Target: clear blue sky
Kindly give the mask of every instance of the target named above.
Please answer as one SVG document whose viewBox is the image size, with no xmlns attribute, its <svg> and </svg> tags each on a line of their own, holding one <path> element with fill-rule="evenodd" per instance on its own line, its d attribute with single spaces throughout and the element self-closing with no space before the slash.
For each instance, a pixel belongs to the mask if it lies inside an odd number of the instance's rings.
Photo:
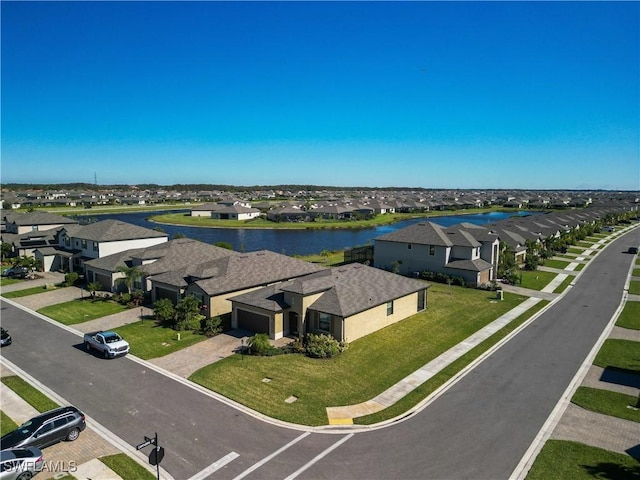
<svg viewBox="0 0 640 480">
<path fill-rule="evenodd" d="M 39 183 L 83 182 L 103 184 L 196 183 L 243 185 L 301 184 L 382 187 L 572 189 L 640 189 L 640 2 L 405 2 L 279 2 L 1 2 L 2 182 Z"/>
</svg>

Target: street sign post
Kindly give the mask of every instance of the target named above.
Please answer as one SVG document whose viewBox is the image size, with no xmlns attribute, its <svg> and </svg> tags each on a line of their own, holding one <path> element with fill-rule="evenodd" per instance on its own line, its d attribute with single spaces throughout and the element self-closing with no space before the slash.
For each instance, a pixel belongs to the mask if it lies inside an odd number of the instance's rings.
<svg viewBox="0 0 640 480">
<path fill-rule="evenodd" d="M 157 480 L 160 480 L 160 474 L 159 465 L 163 458 L 165 453 L 164 448 L 158 446 L 158 442 L 157 431 L 153 438 L 148 437 L 144 436 L 145 441 L 137 445 L 135 449 L 140 450 L 150 445 L 154 445 L 155 447 L 149 455 L 148 459 L 150 464 L 156 466 L 157 476 Z"/>
</svg>

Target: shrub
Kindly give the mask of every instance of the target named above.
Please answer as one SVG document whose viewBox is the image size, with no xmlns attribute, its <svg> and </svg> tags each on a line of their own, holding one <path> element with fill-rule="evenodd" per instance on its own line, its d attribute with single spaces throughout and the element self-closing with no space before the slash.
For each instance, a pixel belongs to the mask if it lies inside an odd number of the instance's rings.
<svg viewBox="0 0 640 480">
<path fill-rule="evenodd" d="M 64 278 L 65 278 L 64 283 L 67 287 L 74 285 L 76 281 L 77 281 L 79 277 L 78 273 L 72 272 L 71 273 L 67 273 Z"/>
<path fill-rule="evenodd" d="M 202 322 L 201 328 L 203 333 L 208 337 L 214 336 L 222 332 L 223 328 L 222 327 L 222 319 L 216 316 L 216 317 L 205 318 Z"/>
<path fill-rule="evenodd" d="M 309 357 L 316 358 L 330 358 L 336 356 L 347 348 L 347 344 L 338 341 L 330 335 L 320 334 L 307 334 L 305 339 L 306 349 L 306 353 Z"/>
<path fill-rule="evenodd" d="M 248 346 L 248 350 L 250 355 L 265 356 L 271 356 L 283 353 L 280 349 L 274 347 L 270 344 L 268 335 L 264 333 L 258 333 L 249 339 Z"/>
<path fill-rule="evenodd" d="M 166 298 L 161 298 L 154 303 L 154 314 L 157 321 L 163 323 L 169 323 L 173 321 L 175 316 L 175 310 L 173 304 L 170 299 Z"/>
</svg>

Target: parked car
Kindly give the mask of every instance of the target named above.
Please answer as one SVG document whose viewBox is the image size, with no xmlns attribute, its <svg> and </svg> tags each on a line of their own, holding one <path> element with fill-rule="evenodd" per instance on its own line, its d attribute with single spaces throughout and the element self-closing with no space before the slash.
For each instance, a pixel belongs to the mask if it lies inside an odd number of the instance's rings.
<svg viewBox="0 0 640 480">
<path fill-rule="evenodd" d="M 51 410 L 35 417 L 26 422 L 12 432 L 2 436 L 0 439 L 0 449 L 34 446 L 41 449 L 64 440 L 65 441 L 73 441 L 77 439 L 86 426 L 85 415 L 75 407 L 71 406 L 67 406 Z"/>
<path fill-rule="evenodd" d="M 0 346 L 3 347 L 11 344 L 12 342 L 12 338 L 8 332 L 8 331 L 1 327 L 0 328 Z"/>
<path fill-rule="evenodd" d="M 21 448 L 2 450 L 0 453 L 0 480 L 29 480 L 37 473 L 43 470 L 43 462 L 42 451 L 35 447 L 28 447 L 26 448 Z"/>
<path fill-rule="evenodd" d="M 28 268 L 20 266 L 13 266 L 3 271 L 2 274 L 3 277 L 12 278 L 26 278 L 30 273 Z"/>
<path fill-rule="evenodd" d="M 636 254 L 637 255 L 639 250 L 638 247 L 629 247 L 628 252 L 628 253 L 632 254 Z"/>
<path fill-rule="evenodd" d="M 108 331 L 98 331 L 84 334 L 84 343 L 87 351 L 95 350 L 101 352 L 105 358 L 114 358 L 121 355 L 126 355 L 130 349 L 128 342 L 123 339 L 116 332 Z"/>
</svg>

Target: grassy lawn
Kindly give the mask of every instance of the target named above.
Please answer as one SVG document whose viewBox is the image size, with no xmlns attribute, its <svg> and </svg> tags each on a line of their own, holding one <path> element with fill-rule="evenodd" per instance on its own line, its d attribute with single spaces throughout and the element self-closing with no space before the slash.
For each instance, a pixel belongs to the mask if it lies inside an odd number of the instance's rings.
<svg viewBox="0 0 640 480">
<path fill-rule="evenodd" d="M 537 271 L 531 271 L 521 270 L 521 282 L 517 285 L 521 287 L 540 291 L 554 279 L 558 275 L 554 273 L 536 270 Z"/>
<path fill-rule="evenodd" d="M 640 295 L 640 281 L 630 281 L 629 286 L 628 293 L 631 294 L 636 295 Z"/>
<path fill-rule="evenodd" d="M 4 413 L 4 411 L 0 411 L 0 432 L 2 436 L 17 429 L 19 425 L 16 424 L 9 416 Z"/>
<path fill-rule="evenodd" d="M 6 298 L 15 298 L 33 295 L 36 294 L 43 293 L 48 291 L 52 291 L 58 288 L 62 288 L 64 284 L 57 284 L 53 288 L 44 286 L 39 286 L 25 289 L 12 292 L 2 293 L 2 296 Z"/>
<path fill-rule="evenodd" d="M 637 330 L 640 330 L 640 302 L 627 301 L 615 325 L 625 328 Z"/>
<path fill-rule="evenodd" d="M 328 256 L 324 256 L 320 254 L 309 255 L 303 256 L 294 256 L 294 257 L 313 263 L 319 264 L 325 266 L 333 266 L 340 265 L 344 263 L 344 250 L 338 250 L 336 251 L 331 251 Z"/>
<path fill-rule="evenodd" d="M 634 268 L 632 272 L 632 276 L 636 277 L 640 277 L 640 268 Z"/>
<path fill-rule="evenodd" d="M 640 422 L 640 410 L 628 408 L 628 406 L 635 406 L 638 401 L 638 397 L 605 390 L 581 386 L 577 390 L 571 402 L 587 410 L 636 422 Z"/>
<path fill-rule="evenodd" d="M 571 275 L 568 276 L 568 277 L 564 279 L 562 283 L 555 289 L 553 293 L 562 293 L 570 284 L 574 279 L 575 277 Z"/>
<path fill-rule="evenodd" d="M 100 457 L 99 460 L 124 479 L 131 480 L 153 480 L 157 477 L 143 467 L 137 462 L 124 453 L 121 453 L 108 456 Z"/>
<path fill-rule="evenodd" d="M 1 379 L 2 383 L 12 390 L 33 407 L 40 412 L 45 412 L 59 407 L 59 405 L 18 376 L 13 375 L 11 376 L 6 376 Z"/>
<path fill-rule="evenodd" d="M 553 259 L 547 259 L 549 260 L 545 260 L 544 265 L 546 267 L 560 269 L 565 269 L 570 263 L 569 261 L 565 261 Z"/>
<path fill-rule="evenodd" d="M 9 278 L 4 277 L 0 277 L 0 286 L 6 286 L 18 283 L 24 281 L 24 280 Z"/>
<path fill-rule="evenodd" d="M 584 480 L 603 479 L 618 480 L 640 478 L 640 463 L 631 456 L 585 445 L 577 442 L 554 440 L 548 440 L 544 446 L 527 475 L 526 480 Z"/>
<path fill-rule="evenodd" d="M 144 359 L 156 358 L 171 353 L 207 339 L 206 336 L 188 331 L 178 332 L 170 328 L 157 325 L 152 319 L 134 323 L 113 329 L 129 342 L 132 354 Z M 180 333 L 181 340 L 177 340 L 177 333 Z"/>
<path fill-rule="evenodd" d="M 612 367 L 634 371 L 640 373 L 640 342 L 635 342 L 630 340 L 616 339 L 607 339 L 603 344 L 594 361 L 594 365 L 604 368 Z"/>
<path fill-rule="evenodd" d="M 427 310 L 356 341 L 342 354 L 332 359 L 319 360 L 297 355 L 285 355 L 270 357 L 254 357 L 234 355 L 198 370 L 189 378 L 197 383 L 272 417 L 299 424 L 314 425 L 327 424 L 326 407 L 354 404 L 369 400 L 523 301 L 524 297 L 506 294 L 503 302 L 496 302 L 494 292 L 451 287 L 453 294 L 448 294 L 448 286 L 433 283 L 428 295 L 429 306 Z M 293 394 L 299 399 L 289 405 L 283 401 Z M 272 379 L 267 384 L 262 380 L 266 378 Z"/>
<path fill-rule="evenodd" d="M 38 312 L 50 318 L 66 325 L 71 325 L 84 322 L 109 315 L 126 311 L 127 307 L 113 301 L 97 300 L 86 299 L 78 299 L 58 304 L 45 307 L 38 310 Z"/>
</svg>

